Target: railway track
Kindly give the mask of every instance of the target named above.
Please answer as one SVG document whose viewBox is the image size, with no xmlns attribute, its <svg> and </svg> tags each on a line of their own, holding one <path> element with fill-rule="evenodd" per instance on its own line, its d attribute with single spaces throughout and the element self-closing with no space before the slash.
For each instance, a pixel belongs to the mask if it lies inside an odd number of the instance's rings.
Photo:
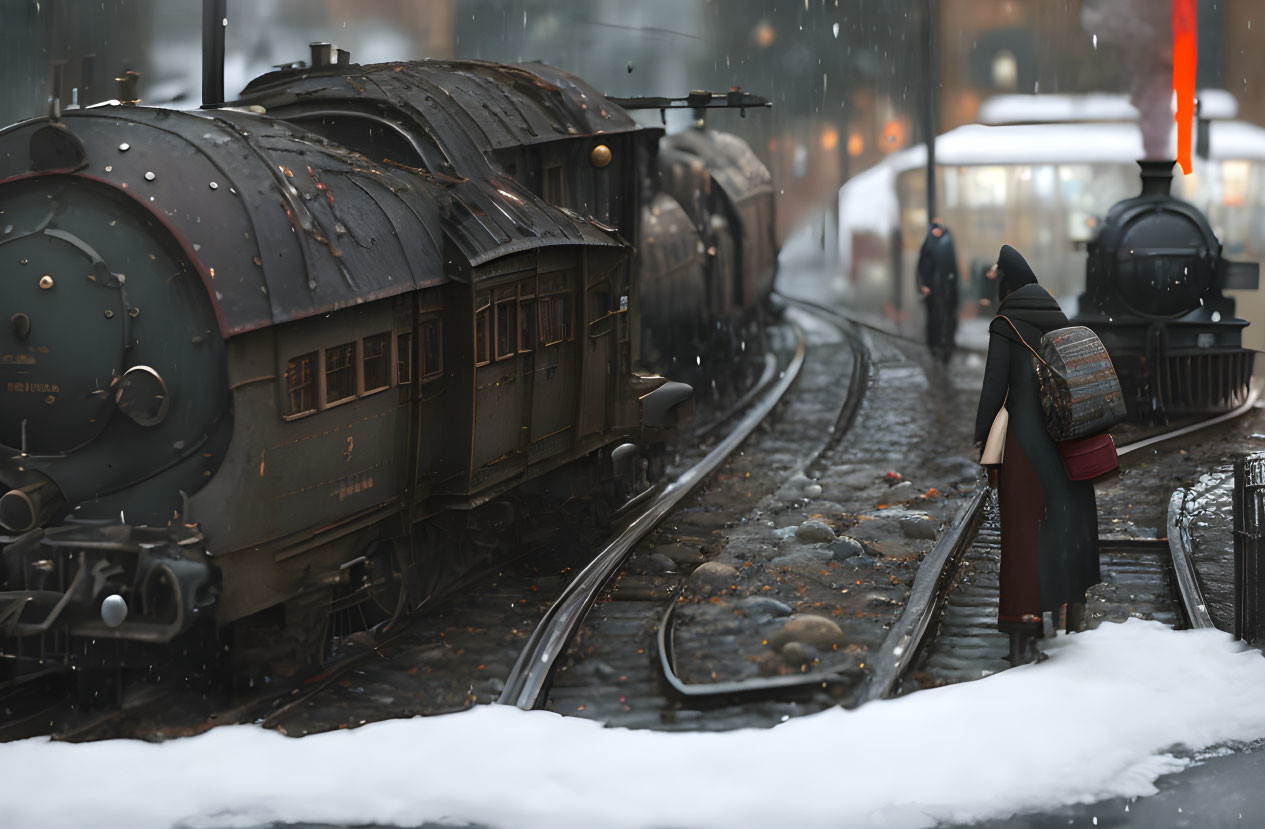
<svg viewBox="0 0 1265 829">
<path fill-rule="evenodd" d="M 495 700 L 526 700 L 547 683 L 568 636 L 581 622 L 594 594 L 634 544 L 739 447 L 780 402 L 794 382 L 806 354 L 802 334 L 795 334 L 778 349 L 789 357 L 779 371 L 766 360 L 763 376 L 743 398 L 758 400 L 744 413 L 734 406 L 694 436 L 696 441 L 721 429 L 716 423 L 741 418 L 705 457 L 691 465 L 663 490 L 654 492 L 621 515 L 617 535 L 602 544 L 585 537 L 571 538 L 509 565 L 436 612 L 415 620 L 363 658 L 312 688 L 299 690 L 244 718 L 295 735 L 393 717 L 444 713 Z M 699 446 L 687 447 L 682 455 L 698 456 Z M 599 546 L 604 550 L 594 558 L 591 550 Z"/>
<path fill-rule="evenodd" d="M 803 334 L 796 332 L 793 353 L 780 371 L 766 369 L 761 380 L 747 396 L 759 398 L 717 444 L 661 491 L 638 504 L 635 511 L 623 516 L 617 534 L 600 545 L 576 543 L 521 561 L 430 618 L 419 620 L 380 652 L 383 660 L 354 667 L 342 678 L 288 700 L 262 719 L 263 724 L 296 735 L 322 729 L 348 710 L 356 710 L 365 721 L 419 713 L 445 713 L 490 700 L 531 709 L 542 705 L 557 665 L 599 595 L 634 546 L 742 445 L 784 398 L 795 381 L 806 357 Z M 416 704 L 400 703 L 405 696 L 415 697 Z M 591 551 L 595 545 L 602 549 L 595 557 Z"/>
<path fill-rule="evenodd" d="M 993 491 L 979 488 L 953 527 L 946 531 L 920 569 L 904 612 L 885 640 L 863 700 L 891 697 L 924 688 L 981 678 L 1009 667 L 1007 637 L 996 629 L 1000 556 L 1000 523 Z M 1167 538 L 1142 539 L 1105 536 L 1100 537 L 1102 583 L 1089 591 L 1086 625 L 1093 628 L 1103 621 L 1122 621 L 1130 617 L 1156 620 L 1180 628 L 1213 626 L 1190 562 L 1190 545 L 1177 524 L 1174 509 L 1170 508 Z M 1256 404 L 1255 390 L 1247 402 L 1234 411 L 1119 447 L 1119 456 L 1228 421 L 1247 412 Z"/>
</svg>

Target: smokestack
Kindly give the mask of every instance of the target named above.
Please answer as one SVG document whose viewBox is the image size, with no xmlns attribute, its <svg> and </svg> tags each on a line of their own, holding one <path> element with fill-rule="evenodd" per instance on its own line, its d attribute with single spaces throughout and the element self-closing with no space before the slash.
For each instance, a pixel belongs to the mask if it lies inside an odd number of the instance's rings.
<svg viewBox="0 0 1265 829">
<path fill-rule="evenodd" d="M 202 30 L 203 34 L 203 108 L 213 108 L 225 103 L 224 87 L 225 31 L 227 24 L 227 0 L 203 0 Z"/>
<path fill-rule="evenodd" d="M 1141 169 L 1142 189 L 1141 196 L 1166 197 L 1170 195 L 1172 176 L 1172 169 L 1175 163 L 1171 160 L 1141 160 L 1137 162 Z"/>
</svg>

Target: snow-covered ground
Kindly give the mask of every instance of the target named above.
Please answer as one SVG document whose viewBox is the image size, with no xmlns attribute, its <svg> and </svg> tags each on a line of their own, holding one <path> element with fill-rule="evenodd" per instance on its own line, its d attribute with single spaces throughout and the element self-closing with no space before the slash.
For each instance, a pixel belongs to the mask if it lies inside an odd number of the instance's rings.
<svg viewBox="0 0 1265 829">
<path fill-rule="evenodd" d="M 496 706 L 434 718 L 403 720 L 295 739 L 251 726 L 222 727 L 200 736 L 155 744 L 121 740 L 75 745 L 36 739 L 0 746 L 0 813 L 4 827 L 247 827 L 270 822 L 375 823 L 415 826 L 426 821 L 521 827 L 919 827 L 1152 793 L 1156 777 L 1188 766 L 1198 749 L 1265 738 L 1265 658 L 1218 631 L 1174 632 L 1158 624 L 1134 620 L 1049 642 L 1050 660 L 965 684 L 793 720 L 772 729 L 716 733 L 670 733 L 604 729 L 590 721 Z"/>
</svg>

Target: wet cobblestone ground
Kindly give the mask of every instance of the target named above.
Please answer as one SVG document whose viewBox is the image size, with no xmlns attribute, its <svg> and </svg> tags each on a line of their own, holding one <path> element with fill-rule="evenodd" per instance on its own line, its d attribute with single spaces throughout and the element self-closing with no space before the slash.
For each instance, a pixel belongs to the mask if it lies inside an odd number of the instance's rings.
<svg viewBox="0 0 1265 829">
<path fill-rule="evenodd" d="M 806 326 L 810 350 L 804 375 L 777 419 L 682 512 L 637 551 L 608 602 L 596 609 L 576 655 L 560 674 L 550 702 L 555 710 L 623 726 L 665 728 L 725 728 L 768 725 L 842 701 L 846 703 L 868 672 L 867 660 L 901 610 L 918 563 L 974 485 L 977 469 L 970 456 L 975 397 L 983 367 L 978 355 L 958 355 L 948 369 L 928 361 L 921 347 L 873 331 L 862 332 L 871 360 L 868 388 L 855 422 L 843 439 L 831 442 L 830 430 L 845 396 L 850 350 L 837 331 L 819 323 Z M 709 703 L 706 716 L 663 693 L 657 676 L 655 634 L 659 615 L 649 606 L 631 608 L 629 601 L 665 603 L 671 591 L 678 591 L 674 636 L 677 672 L 686 683 L 701 685 L 799 673 L 841 677 L 833 686 L 774 702 Z M 804 462 L 807 455 L 826 443 L 827 451 L 813 463 Z"/>
</svg>

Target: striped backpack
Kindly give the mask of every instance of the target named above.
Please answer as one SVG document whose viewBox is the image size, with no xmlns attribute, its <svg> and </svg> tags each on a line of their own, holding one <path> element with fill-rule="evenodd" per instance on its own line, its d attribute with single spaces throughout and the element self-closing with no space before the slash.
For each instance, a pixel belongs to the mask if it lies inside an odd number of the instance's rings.
<svg viewBox="0 0 1265 829">
<path fill-rule="evenodd" d="M 1093 331 L 1084 326 L 1071 326 L 1050 331 L 1042 336 L 1036 349 L 1029 345 L 1009 318 L 1002 316 L 1032 353 L 1047 430 L 1053 440 L 1061 441 L 1101 434 L 1124 419 L 1126 414 L 1121 387 L 1107 351 Z"/>
</svg>

